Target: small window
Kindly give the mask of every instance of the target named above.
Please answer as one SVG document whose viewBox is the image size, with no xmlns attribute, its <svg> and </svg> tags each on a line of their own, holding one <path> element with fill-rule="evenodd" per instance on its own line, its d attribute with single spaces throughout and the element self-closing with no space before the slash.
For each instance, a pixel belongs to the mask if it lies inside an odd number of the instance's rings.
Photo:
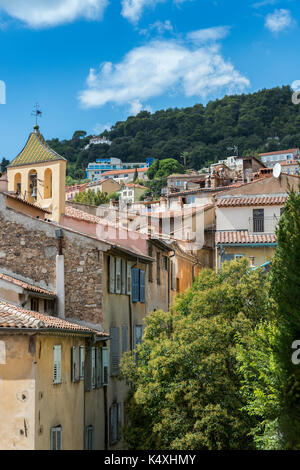
<svg viewBox="0 0 300 470">
<path fill-rule="evenodd" d="M 109 259 L 109 292 L 111 293 L 115 293 L 115 258 L 112 256 L 110 256 Z"/>
<path fill-rule="evenodd" d="M 174 260 L 172 260 L 171 263 L 171 289 L 175 291 L 176 289 L 176 264 Z"/>
<path fill-rule="evenodd" d="M 114 445 L 115 444 L 119 441 L 121 437 L 122 415 L 122 404 L 120 403 L 113 403 L 110 408 L 109 415 L 110 431 L 109 429 L 110 441 L 110 445 Z"/>
<path fill-rule="evenodd" d="M 72 382 L 78 382 L 80 379 L 80 360 L 79 358 L 80 354 L 79 350 L 80 351 L 79 347 L 72 347 L 71 351 L 72 356 L 71 361 L 72 359 Z"/>
<path fill-rule="evenodd" d="M 91 424 L 90 426 L 87 426 L 85 432 L 85 450 L 93 450 L 94 448 L 94 428 Z"/>
<path fill-rule="evenodd" d="M 131 262 L 127 262 L 127 295 L 131 295 L 131 283 L 132 281 L 131 276 L 132 278 L 131 267 L 132 266 Z"/>
<path fill-rule="evenodd" d="M 48 314 L 53 315 L 54 313 L 54 301 L 49 299 L 44 299 L 44 312 Z"/>
<path fill-rule="evenodd" d="M 163 256 L 162 258 L 163 262 L 163 268 L 166 272 L 168 269 L 168 258 L 167 256 Z"/>
<path fill-rule="evenodd" d="M 126 294 L 126 290 L 127 276 L 127 264 L 125 260 L 123 258 L 122 263 L 122 293 L 123 295 Z"/>
<path fill-rule="evenodd" d="M 91 372 L 91 383 L 92 389 L 95 389 L 96 387 L 96 348 L 94 347 L 93 346 L 92 351 Z"/>
<path fill-rule="evenodd" d="M 108 349 L 107 347 L 103 347 L 102 350 L 102 384 L 104 385 L 108 385 L 109 376 L 108 363 Z"/>
<path fill-rule="evenodd" d="M 119 294 L 121 293 L 121 260 L 122 259 L 118 258 L 116 260 L 116 293 Z"/>
<path fill-rule="evenodd" d="M 50 450 L 62 450 L 62 427 L 60 426 L 56 426 L 58 427 L 52 427 L 50 430 Z"/>
<path fill-rule="evenodd" d="M 141 303 L 145 303 L 145 272 L 144 270 L 140 270 L 139 276 L 140 280 L 140 295 L 139 293 L 140 301 Z"/>
<path fill-rule="evenodd" d="M 31 298 L 31 311 L 39 312 L 39 299 L 37 298 Z"/>
<path fill-rule="evenodd" d="M 234 257 L 235 259 L 239 259 L 244 258 L 244 255 L 242 254 L 235 254 Z"/>
<path fill-rule="evenodd" d="M 160 285 L 161 281 L 161 258 L 160 253 L 157 253 L 156 261 L 157 273 L 157 284 Z"/>
<path fill-rule="evenodd" d="M 117 374 L 119 372 L 120 356 L 120 332 L 118 327 L 111 327 L 110 330 L 110 338 L 111 336 L 110 345 L 110 356 L 111 368 L 110 366 L 111 374 L 113 375 Z"/>
<path fill-rule="evenodd" d="M 132 271 L 132 302 L 134 302 L 135 303 L 140 301 L 140 281 L 139 276 L 140 274 L 140 270 L 136 268 L 133 268 Z"/>
<path fill-rule="evenodd" d="M 134 349 L 142 342 L 143 332 L 143 326 L 141 325 L 135 325 L 134 328 Z"/>
<path fill-rule="evenodd" d="M 80 370 L 80 380 L 84 380 L 84 370 L 85 352 L 85 348 L 84 346 L 80 346 L 79 350 L 79 354 Z"/>
<path fill-rule="evenodd" d="M 60 384 L 61 382 L 61 345 L 57 345 L 53 347 L 53 383 L 56 384 Z"/>
</svg>

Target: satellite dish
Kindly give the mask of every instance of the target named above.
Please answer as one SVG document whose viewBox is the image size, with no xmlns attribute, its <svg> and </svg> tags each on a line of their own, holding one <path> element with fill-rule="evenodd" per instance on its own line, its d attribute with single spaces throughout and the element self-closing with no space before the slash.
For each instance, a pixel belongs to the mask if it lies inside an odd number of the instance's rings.
<svg viewBox="0 0 300 470">
<path fill-rule="evenodd" d="M 279 178 L 281 174 L 282 170 L 280 163 L 277 163 L 274 167 L 273 171 L 273 175 L 275 178 Z"/>
</svg>

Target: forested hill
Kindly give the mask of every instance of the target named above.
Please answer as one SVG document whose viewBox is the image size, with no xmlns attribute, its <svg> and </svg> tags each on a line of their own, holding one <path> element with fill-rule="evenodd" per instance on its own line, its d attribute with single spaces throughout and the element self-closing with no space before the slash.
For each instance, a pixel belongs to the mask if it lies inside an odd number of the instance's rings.
<svg viewBox="0 0 300 470">
<path fill-rule="evenodd" d="M 292 91 L 288 85 L 281 88 L 266 89 L 255 93 L 229 96 L 210 102 L 205 106 L 201 104 L 181 109 L 176 108 L 158 111 L 152 114 L 144 110 L 134 117 L 129 117 L 125 122 L 117 122 L 111 129 L 103 134 L 113 142 L 111 146 L 105 144 L 92 146 L 87 150 L 83 150 L 90 140 L 84 131 L 77 131 L 71 140 L 60 141 L 56 138 L 48 142 L 51 147 L 69 160 L 68 175 L 78 179 L 86 176 L 84 170 L 89 163 L 100 157 L 116 157 L 129 162 L 143 162 L 148 156 L 160 159 L 172 157 L 179 159 L 182 152 L 188 152 L 188 167 L 198 169 L 210 162 L 225 158 L 233 152 L 227 149 L 237 145 L 239 155 L 256 154 L 260 152 L 300 146 L 300 106 L 292 103 Z"/>
</svg>

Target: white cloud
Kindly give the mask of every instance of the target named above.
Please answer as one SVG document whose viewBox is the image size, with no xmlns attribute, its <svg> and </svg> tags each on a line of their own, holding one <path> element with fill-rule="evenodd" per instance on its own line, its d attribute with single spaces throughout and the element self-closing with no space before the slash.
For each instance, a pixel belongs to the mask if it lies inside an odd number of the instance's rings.
<svg viewBox="0 0 300 470">
<path fill-rule="evenodd" d="M 274 12 L 267 15 L 265 25 L 271 32 L 277 33 L 286 29 L 294 25 L 294 21 L 289 10 L 283 9 L 276 9 Z"/>
<path fill-rule="evenodd" d="M 230 29 L 230 28 L 226 26 L 223 26 L 219 27 L 214 27 L 191 32 L 187 36 L 187 38 L 195 43 L 204 43 L 210 41 L 216 41 L 224 38 L 229 35 Z"/>
<path fill-rule="evenodd" d="M 122 16 L 127 19 L 133 23 L 134 23 L 138 22 L 141 16 L 144 9 L 148 7 L 153 7 L 153 8 L 159 3 L 165 2 L 167 0 L 122 0 Z"/>
<path fill-rule="evenodd" d="M 102 133 L 106 130 L 110 130 L 112 126 L 112 124 L 110 123 L 104 124 L 98 123 L 94 126 L 93 131 L 93 133 L 97 135 L 103 134 Z"/>
<path fill-rule="evenodd" d="M 79 17 L 83 17 L 92 20 L 100 19 L 102 16 L 105 9 L 110 0 L 27 0 L 0 0 L 0 9 L 12 17 L 20 20 L 31 27 L 38 28 L 52 26 L 73 21 Z"/>
<path fill-rule="evenodd" d="M 141 35 L 142 34 L 148 35 L 151 32 L 155 31 L 160 35 L 161 35 L 166 32 L 172 33 L 173 31 L 173 27 L 171 22 L 169 21 L 171 20 L 166 20 L 163 22 L 158 20 L 154 23 L 150 25 L 149 26 L 147 29 L 143 29 L 139 31 Z"/>
<path fill-rule="evenodd" d="M 79 98 L 81 105 L 88 108 L 104 106 L 108 103 L 130 106 L 131 112 L 135 113 L 146 107 L 142 104 L 150 99 L 169 93 L 183 93 L 186 97 L 199 96 L 204 98 L 210 95 L 226 92 L 234 92 L 244 90 L 249 84 L 249 80 L 238 72 L 231 63 L 222 57 L 219 46 L 215 43 L 199 46 L 191 45 L 187 42 L 181 42 L 173 40 L 152 40 L 148 44 L 132 49 L 120 63 L 114 64 L 107 62 L 101 65 L 98 70 L 91 69 L 87 81 L 87 88 L 80 93 Z"/>
</svg>

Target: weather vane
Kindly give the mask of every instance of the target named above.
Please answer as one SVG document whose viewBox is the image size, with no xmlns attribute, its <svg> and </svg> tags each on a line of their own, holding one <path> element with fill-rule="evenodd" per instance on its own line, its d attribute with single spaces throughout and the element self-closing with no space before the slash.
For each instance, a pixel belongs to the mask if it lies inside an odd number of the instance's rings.
<svg viewBox="0 0 300 470">
<path fill-rule="evenodd" d="M 38 103 L 36 103 L 31 114 L 34 118 L 35 116 L 36 122 L 36 127 L 38 124 L 38 118 L 42 117 L 42 111 L 38 108 L 40 108 Z"/>
</svg>

